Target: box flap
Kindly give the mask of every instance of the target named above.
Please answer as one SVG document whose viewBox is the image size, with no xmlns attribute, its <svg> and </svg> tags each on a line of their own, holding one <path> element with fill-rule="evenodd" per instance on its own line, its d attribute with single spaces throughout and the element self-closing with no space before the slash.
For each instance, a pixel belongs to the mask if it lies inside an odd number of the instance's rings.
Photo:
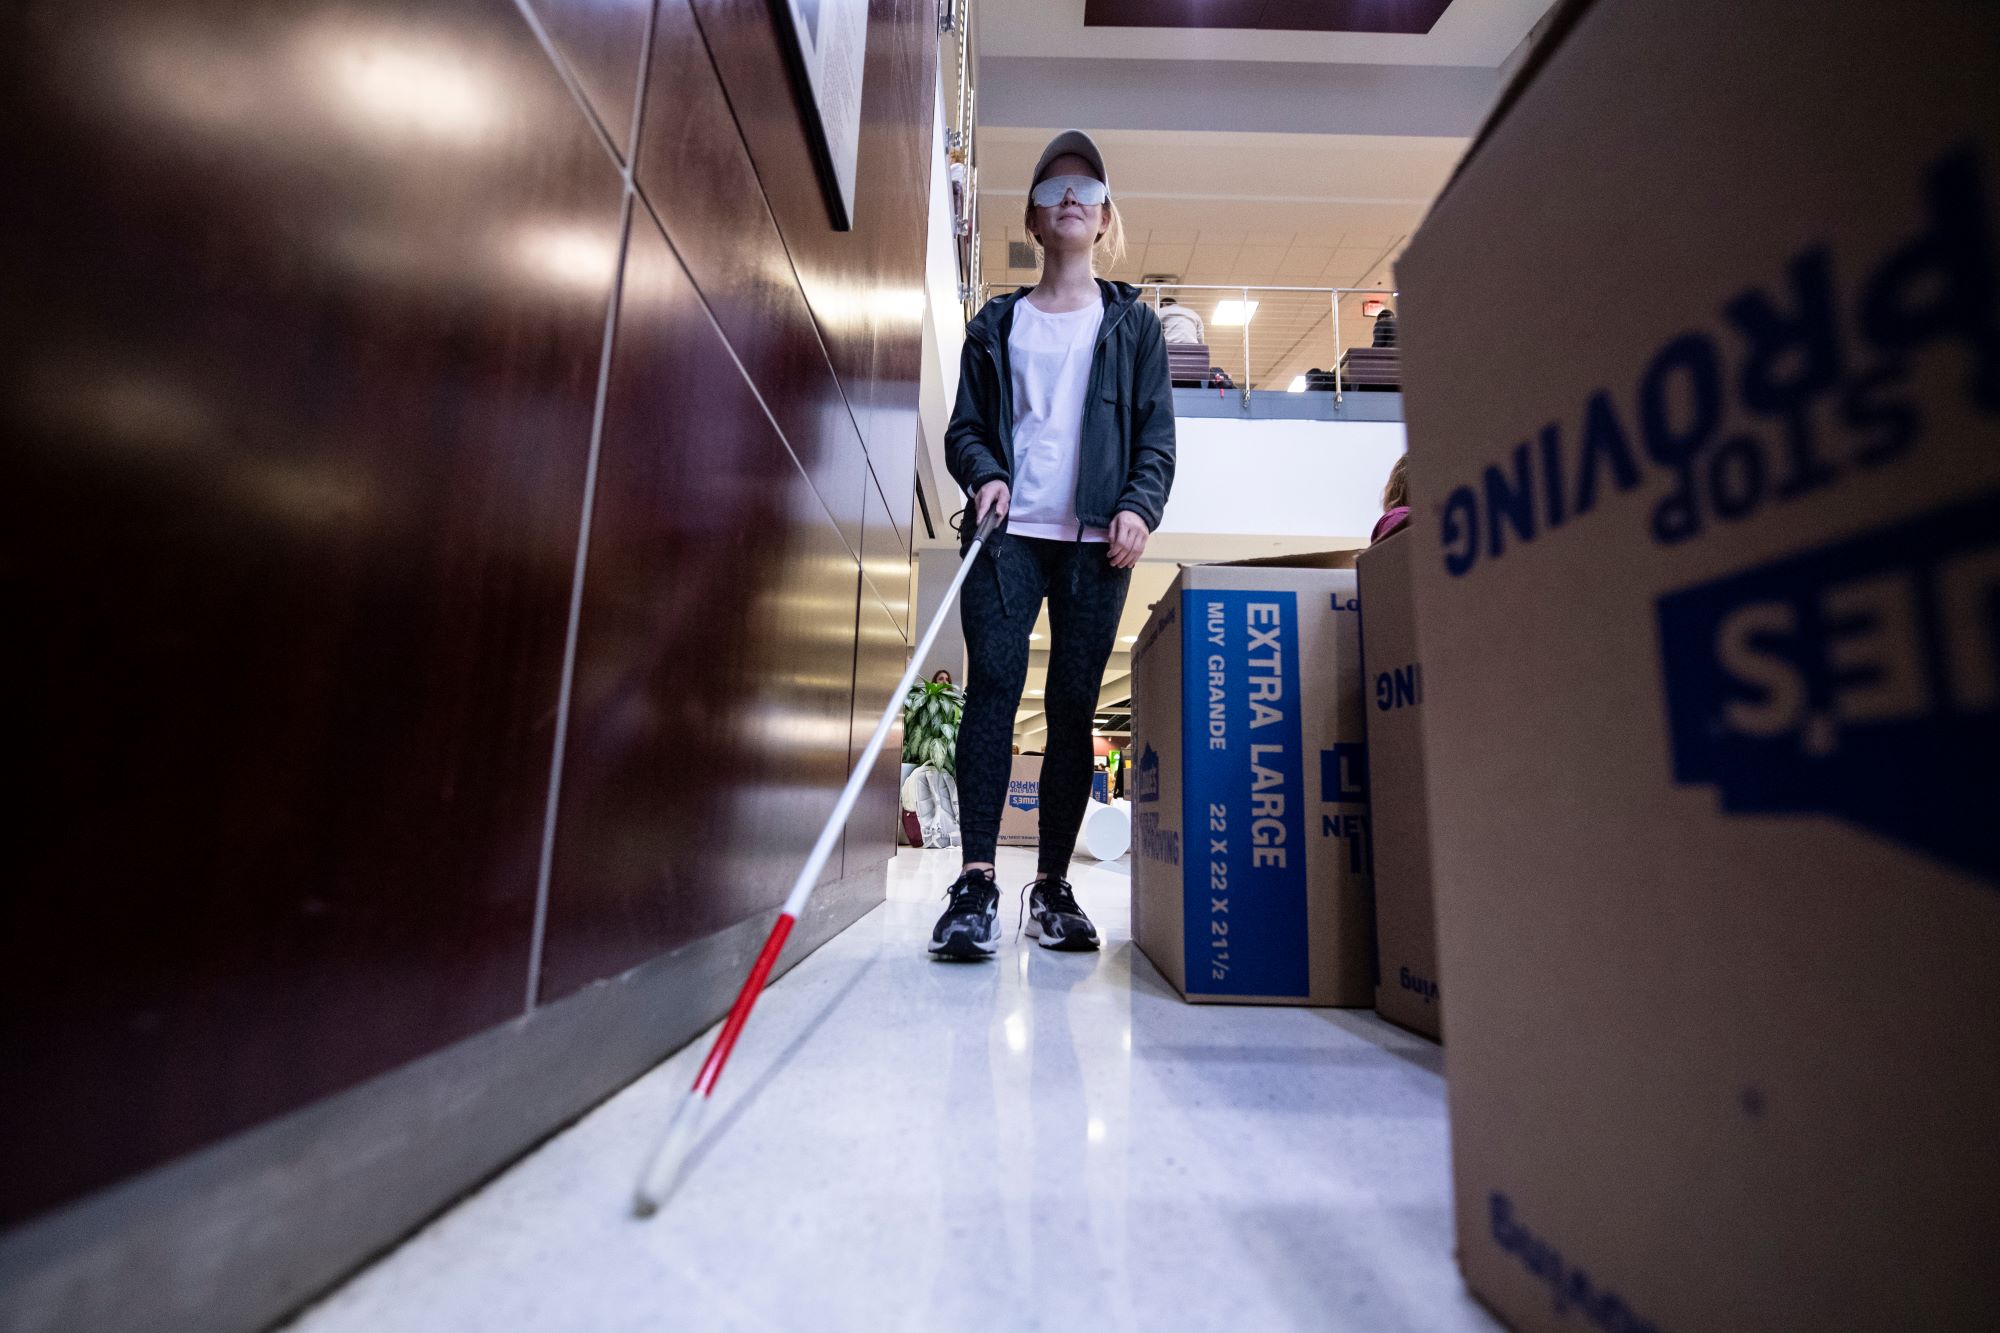
<svg viewBox="0 0 2000 1333">
<path fill-rule="evenodd" d="M 1182 565 L 1182 569 L 1209 567 L 1263 567 L 1329 569 L 1350 569 L 1354 567 L 1354 560 L 1363 548 L 1356 547 L 1331 551 L 1293 553 L 1226 561 L 1203 562 Z"/>
<path fill-rule="evenodd" d="M 1529 51 L 1521 67 L 1502 91 L 1437 197 L 1442 200 L 1461 176 L 1529 85 L 1554 55 L 1594 0 L 1558 0 L 1547 18 L 1545 32 Z"/>
</svg>

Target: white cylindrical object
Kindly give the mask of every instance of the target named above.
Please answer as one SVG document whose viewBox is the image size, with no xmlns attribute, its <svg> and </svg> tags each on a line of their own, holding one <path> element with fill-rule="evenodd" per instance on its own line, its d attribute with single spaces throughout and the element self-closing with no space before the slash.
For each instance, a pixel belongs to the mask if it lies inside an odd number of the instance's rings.
<svg viewBox="0 0 2000 1333">
<path fill-rule="evenodd" d="M 1130 813 L 1124 809 L 1092 800 L 1086 810 L 1079 835 L 1080 849 L 1097 861 L 1112 861 L 1123 855 L 1130 849 Z"/>
</svg>

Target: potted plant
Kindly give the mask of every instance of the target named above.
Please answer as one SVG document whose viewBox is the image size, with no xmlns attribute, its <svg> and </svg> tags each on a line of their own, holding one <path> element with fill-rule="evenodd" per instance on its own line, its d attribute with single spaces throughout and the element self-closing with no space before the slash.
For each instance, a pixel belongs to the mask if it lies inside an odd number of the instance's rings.
<svg viewBox="0 0 2000 1333">
<path fill-rule="evenodd" d="M 906 697 L 904 711 L 905 733 L 901 760 L 907 765 L 917 766 L 929 764 L 954 777 L 956 745 L 965 699 L 963 691 L 949 682 L 931 681 L 914 684 Z"/>
</svg>

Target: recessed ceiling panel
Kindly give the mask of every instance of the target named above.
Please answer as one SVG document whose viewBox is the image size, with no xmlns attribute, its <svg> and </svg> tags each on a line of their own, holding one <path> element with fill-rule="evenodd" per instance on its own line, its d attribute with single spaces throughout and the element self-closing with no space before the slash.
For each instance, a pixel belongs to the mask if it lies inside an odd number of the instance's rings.
<svg viewBox="0 0 2000 1333">
<path fill-rule="evenodd" d="M 1428 34 L 1452 0 L 1085 0 L 1085 27 L 1236 29 L 1354 33 Z"/>
</svg>

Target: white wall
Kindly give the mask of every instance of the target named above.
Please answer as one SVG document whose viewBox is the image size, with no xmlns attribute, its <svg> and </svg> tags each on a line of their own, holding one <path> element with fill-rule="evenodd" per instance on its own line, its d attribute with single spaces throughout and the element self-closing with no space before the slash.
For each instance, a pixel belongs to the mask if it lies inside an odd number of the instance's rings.
<svg viewBox="0 0 2000 1333">
<path fill-rule="evenodd" d="M 919 415 L 925 454 L 919 460 L 932 518 L 941 540 L 949 540 L 945 519 L 962 504 L 962 497 L 943 465 L 943 439 L 956 393 L 964 323 L 963 309 L 958 300 L 958 273 L 951 224 L 950 186 L 944 144 L 944 91 L 941 81 L 934 91 L 931 176 L 925 284 L 926 305 L 922 328 L 922 357 L 919 386 Z"/>
<path fill-rule="evenodd" d="M 928 548 L 916 552 L 918 562 L 916 624 L 913 636 L 929 625 L 960 563 L 956 549 Z M 947 617 L 933 646 L 921 664 L 919 678 L 926 681 L 941 667 L 951 670 L 954 681 L 963 686 L 967 678 L 966 648 L 959 614 L 955 606 Z"/>
<path fill-rule="evenodd" d="M 1324 537 L 1333 545 L 1364 544 L 1381 511 L 1380 496 L 1392 464 L 1405 451 L 1405 428 L 1401 422 L 1349 422 L 1183 418 L 1177 420 L 1177 475 L 1159 534 L 1170 546 L 1209 536 Z"/>
</svg>

